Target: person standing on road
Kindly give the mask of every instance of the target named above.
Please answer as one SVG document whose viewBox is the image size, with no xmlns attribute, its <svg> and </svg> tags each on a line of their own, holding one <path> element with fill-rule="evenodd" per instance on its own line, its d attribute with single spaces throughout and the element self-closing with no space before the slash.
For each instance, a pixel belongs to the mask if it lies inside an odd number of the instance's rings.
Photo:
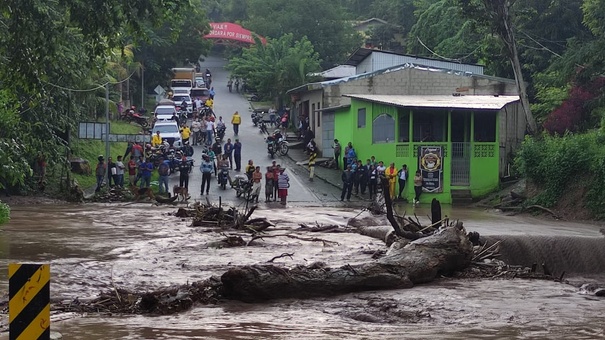
<svg viewBox="0 0 605 340">
<path fill-rule="evenodd" d="M 118 187 L 123 188 L 124 182 L 124 178 L 125 166 L 122 160 L 122 156 L 118 156 L 115 164 L 116 166 L 116 176 L 114 180 L 114 182 Z"/>
<path fill-rule="evenodd" d="M 353 179 L 354 175 L 351 171 L 351 166 L 349 165 L 343 172 L 341 176 L 341 179 L 343 183 L 343 186 L 341 196 L 341 201 L 344 201 L 346 195 L 347 202 L 348 201 L 350 201 L 351 193 L 352 195 Z"/>
<path fill-rule="evenodd" d="M 370 164 L 368 172 L 368 185 L 370 200 L 372 200 L 377 193 L 377 184 L 378 176 L 377 171 L 374 165 Z"/>
<path fill-rule="evenodd" d="M 212 150 L 214 153 L 216 161 L 217 159 L 217 165 L 219 159 L 222 159 L 222 146 L 219 139 L 217 137 L 213 145 L 212 146 Z M 215 166 L 215 176 L 217 176 L 217 166 Z"/>
<path fill-rule="evenodd" d="M 103 185 L 103 181 L 107 172 L 107 168 L 105 163 L 104 162 L 104 158 L 101 154 L 98 158 L 98 163 L 96 167 L 96 171 L 95 171 L 97 182 L 97 186 L 95 190 L 95 192 L 99 192 L 101 189 Z"/>
<path fill-rule="evenodd" d="M 137 164 L 136 164 L 134 155 L 131 155 L 128 164 L 129 183 L 131 187 L 136 185 L 136 174 Z"/>
<path fill-rule="evenodd" d="M 288 189 L 290 185 L 289 182 L 289 178 L 287 174 L 285 172 L 285 168 L 280 168 L 280 173 L 278 177 L 278 196 L 279 196 L 281 200 L 280 204 L 285 206 L 287 202 Z"/>
<path fill-rule="evenodd" d="M 259 195 L 260 197 L 261 187 L 261 183 L 263 176 L 260 170 L 260 166 L 256 166 L 254 171 L 252 175 L 252 198 L 255 198 L 255 202 L 258 203 Z"/>
<path fill-rule="evenodd" d="M 190 139 L 191 131 L 189 127 L 188 127 L 186 123 L 183 123 L 183 125 L 180 130 L 181 135 L 183 144 L 186 144 Z"/>
<path fill-rule="evenodd" d="M 402 192 L 403 192 L 408 178 L 408 174 L 407 165 L 403 164 L 402 168 L 399 170 L 398 175 L 398 180 L 399 188 L 398 199 L 402 199 Z"/>
<path fill-rule="evenodd" d="M 141 172 L 141 179 L 140 188 L 149 188 L 150 186 L 151 174 L 154 167 L 153 163 L 147 160 L 144 160 L 139 167 L 139 168 Z"/>
<path fill-rule="evenodd" d="M 269 108 L 269 113 L 270 125 L 273 127 L 275 127 L 277 122 L 276 121 L 277 112 L 274 106 L 270 109 Z"/>
<path fill-rule="evenodd" d="M 278 197 L 278 178 L 280 173 L 281 167 L 278 163 L 276 166 L 276 161 L 273 161 L 272 164 L 273 176 L 274 182 L 273 189 L 274 187 L 273 197 L 273 201 L 276 201 Z"/>
<path fill-rule="evenodd" d="M 207 155 L 203 155 L 202 157 L 202 161 L 200 165 L 200 171 L 202 172 L 201 195 L 204 195 L 204 191 L 205 191 L 207 196 L 209 193 L 211 179 L 211 175 L 214 170 L 214 165 L 210 160 L 209 156 Z"/>
<path fill-rule="evenodd" d="M 192 133 L 193 141 L 192 145 L 194 146 L 198 145 L 198 141 L 202 138 L 200 138 L 201 130 L 202 126 L 198 118 L 195 118 L 192 123 L 191 125 L 191 129 Z"/>
<path fill-rule="evenodd" d="M 334 151 L 334 158 L 337 171 L 340 167 L 339 166 L 339 161 L 341 153 L 341 146 L 338 140 L 339 139 L 334 139 L 333 149 Z"/>
<path fill-rule="evenodd" d="M 168 163 L 163 159 L 165 158 L 159 158 L 160 164 L 158 168 L 159 180 L 159 187 L 158 191 L 160 195 L 161 194 L 165 193 L 169 194 L 169 183 L 170 167 Z"/>
<path fill-rule="evenodd" d="M 180 163 L 179 164 L 179 187 L 184 187 L 188 189 L 189 175 L 191 171 L 191 165 L 188 161 L 186 155 L 183 155 Z"/>
<path fill-rule="evenodd" d="M 420 170 L 417 170 L 414 177 L 414 191 L 415 189 L 414 205 L 420 203 L 419 200 L 420 197 L 422 192 L 423 179 Z"/>
<path fill-rule="evenodd" d="M 233 154 L 232 156 L 233 150 L 233 145 L 230 138 L 228 138 L 226 143 L 225 143 L 223 147 L 225 156 L 228 157 L 230 170 L 231 169 L 233 169 Z"/>
<path fill-rule="evenodd" d="M 241 157 L 242 145 L 238 138 L 236 138 L 235 141 L 233 148 L 234 159 L 235 165 L 235 171 L 241 171 Z"/>
<path fill-rule="evenodd" d="M 239 131 L 239 127 L 241 123 L 241 116 L 240 116 L 238 111 L 235 111 L 232 117 L 231 124 L 233 125 L 233 129 L 235 136 L 238 136 Z"/>
<path fill-rule="evenodd" d="M 112 183 L 113 182 L 115 186 L 115 176 L 117 172 L 115 163 L 113 162 L 112 157 L 108 157 L 107 168 L 108 169 L 107 180 L 108 188 L 110 188 L 113 186 Z"/>
<path fill-rule="evenodd" d="M 274 176 L 274 170 L 272 166 L 267 166 L 267 171 L 265 175 L 265 198 L 266 196 L 265 203 L 270 202 L 273 195 L 275 181 Z"/>
<path fill-rule="evenodd" d="M 206 123 L 206 143 L 209 147 L 211 145 L 213 140 L 214 126 L 214 122 L 211 120 L 207 120 Z"/>
<path fill-rule="evenodd" d="M 385 175 L 387 178 L 389 182 L 389 194 L 392 201 L 395 197 L 395 188 L 397 181 L 397 175 L 398 171 L 395 167 L 394 163 L 390 163 L 390 165 L 385 171 Z"/>
</svg>

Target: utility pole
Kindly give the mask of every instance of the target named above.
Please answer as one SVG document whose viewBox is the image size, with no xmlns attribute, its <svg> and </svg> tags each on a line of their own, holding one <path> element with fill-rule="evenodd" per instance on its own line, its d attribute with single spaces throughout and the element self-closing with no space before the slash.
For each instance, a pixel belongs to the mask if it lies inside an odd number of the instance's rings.
<svg viewBox="0 0 605 340">
<path fill-rule="evenodd" d="M 106 100 L 105 107 L 105 116 L 106 120 L 105 133 L 105 146 L 106 150 L 105 155 L 106 153 L 105 159 L 106 165 L 108 161 L 110 156 L 109 131 L 110 133 L 109 110 L 109 82 L 106 83 L 106 87 L 105 100 Z M 105 176 L 108 176 L 108 171 L 105 171 Z M 108 177 L 108 182 L 106 183 L 109 183 L 109 179 Z"/>
<path fill-rule="evenodd" d="M 145 92 L 144 87 L 144 67 L 142 63 L 141 66 L 141 108 L 145 109 L 144 108 L 145 104 L 145 100 L 144 93 Z"/>
</svg>

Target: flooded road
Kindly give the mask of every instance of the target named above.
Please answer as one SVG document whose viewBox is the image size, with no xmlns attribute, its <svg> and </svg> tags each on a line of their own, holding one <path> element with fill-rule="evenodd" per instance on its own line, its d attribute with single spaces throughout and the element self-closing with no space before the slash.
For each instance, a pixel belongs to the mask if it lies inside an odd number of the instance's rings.
<svg viewBox="0 0 605 340">
<path fill-rule="evenodd" d="M 581 294 L 576 286 L 546 281 L 518 280 L 442 280 L 405 290 L 376 291 L 302 300 L 282 300 L 259 304 L 222 301 L 217 305 L 197 306 L 186 312 L 169 316 L 113 316 L 62 314 L 54 316 L 51 328 L 62 333 L 65 339 L 444 339 L 605 339 L 605 299 Z M 100 292 L 118 287 L 142 291 L 202 280 L 222 273 L 232 266 L 263 263 L 283 253 L 293 253 L 292 257 L 278 258 L 275 262 L 289 267 L 321 261 L 332 267 L 371 261 L 372 252 L 385 249 L 384 243 L 355 233 L 309 233 L 296 231 L 296 236 L 321 238 L 331 242 L 316 242 L 280 237 L 255 240 L 249 247 L 223 249 L 208 247 L 209 243 L 222 239 L 225 233 L 241 235 L 248 242 L 250 234 L 190 226 L 190 221 L 172 216 L 177 207 L 155 206 L 150 203 L 120 203 L 110 205 L 102 204 L 68 205 L 63 204 L 12 206 L 11 222 L 0 227 L 0 295 L 6 299 L 8 292 L 7 266 L 13 262 L 51 263 L 51 298 L 55 301 L 85 300 L 97 297 Z M 288 207 L 262 202 L 252 217 L 265 217 L 277 225 L 280 234 L 294 232 L 300 223 L 344 226 L 368 203 L 355 199 L 351 204 L 339 202 L 340 190 L 317 180 L 310 186 L 305 173 L 295 171 L 295 162 L 280 156 L 276 161 L 286 167 L 292 179 Z M 467 231 L 478 231 L 481 235 L 556 236 L 603 238 L 597 225 L 546 220 L 525 216 L 507 216 L 483 210 L 443 206 L 443 214 L 463 221 Z M 262 135 L 252 126 L 246 100 L 240 95 L 226 92 L 227 73 L 223 68 L 224 60 L 208 58 L 204 66 L 211 68 L 217 93 L 216 110 L 228 122 L 234 110 L 242 112 L 241 140 L 244 145 L 242 160 L 253 159 L 257 165 L 270 165 Z M 196 167 L 190 180 L 191 201 L 207 199 L 242 208 L 242 200 L 237 199 L 233 190 L 221 191 L 213 180 L 210 195 L 200 195 L 200 175 Z M 427 224 L 430 206 L 396 205 L 397 214 L 417 215 L 423 224 Z M 8 315 L 0 314 L 0 325 L 6 326 Z M 229 125 L 226 138 L 235 137 Z M 579 277 L 568 277 L 576 283 L 584 281 Z M 199 166 L 200 148 L 194 156 Z M 170 187 L 179 179 L 172 176 Z M 2 333 L 0 339 L 8 339 L 8 334 Z"/>
<path fill-rule="evenodd" d="M 282 300 L 259 304 L 222 302 L 215 306 L 197 306 L 185 313 L 168 316 L 96 316 L 62 315 L 51 327 L 69 339 L 288 339 L 392 338 L 427 339 L 605 339 L 604 299 L 580 294 L 575 286 L 545 281 L 517 280 L 454 280 L 445 279 L 410 289 L 356 293 L 334 297 L 303 300 Z M 261 263 L 285 252 L 294 253 L 291 259 L 286 257 L 274 261 L 289 266 L 322 261 L 334 266 L 371 261 L 371 252 L 385 247 L 382 242 L 353 233 L 311 235 L 339 243 L 310 242 L 282 237 L 257 240 L 248 247 L 223 249 L 209 248 L 205 244 L 222 238 L 219 231 L 189 226 L 191 222 L 169 215 L 177 209 L 173 207 L 152 207 L 148 204 L 129 204 L 113 205 L 96 204 L 92 205 L 44 205 L 35 207 L 13 207 L 12 221 L 1 228 L 0 290 L 6 295 L 8 262 L 51 262 L 51 292 L 53 301 L 91 298 L 114 286 L 145 290 L 196 281 L 220 274 L 231 266 Z M 451 216 L 462 216 L 468 231 L 476 230 L 483 234 L 492 234 L 533 232 L 537 234 L 601 236 L 596 225 L 546 221 L 527 217 L 498 216 L 482 210 L 460 209 L 447 212 Z M 293 207 L 287 209 L 259 210 L 254 217 L 266 217 L 282 228 L 297 229 L 299 223 L 344 225 L 361 211 L 352 209 L 317 207 Z M 372 319 L 385 304 L 406 316 L 405 322 Z M 244 239 L 251 237 L 242 233 Z"/>
</svg>

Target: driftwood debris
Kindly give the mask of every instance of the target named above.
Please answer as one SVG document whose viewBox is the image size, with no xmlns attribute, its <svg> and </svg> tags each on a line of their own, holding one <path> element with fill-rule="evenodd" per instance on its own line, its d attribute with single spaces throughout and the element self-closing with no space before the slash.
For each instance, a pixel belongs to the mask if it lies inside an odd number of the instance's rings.
<svg viewBox="0 0 605 340">
<path fill-rule="evenodd" d="M 183 218 L 192 217 L 192 226 L 197 227 L 207 227 L 227 229 L 238 229 L 250 231 L 256 233 L 275 226 L 265 218 L 250 218 L 257 206 L 247 207 L 242 213 L 233 206 L 227 209 L 223 208 L 221 204 L 217 206 L 212 204 L 207 201 L 205 204 L 199 203 L 194 204 L 192 208 L 179 208 L 174 216 Z"/>
<path fill-rule="evenodd" d="M 290 269 L 272 265 L 262 265 L 242 266 L 230 269 L 221 276 L 224 297 L 245 301 L 254 301 L 284 298 L 300 298 L 331 295 L 355 291 L 394 288 L 410 288 L 415 284 L 429 282 L 439 275 L 447 274 L 465 267 L 470 263 L 473 249 L 463 228 L 447 227 L 431 236 L 414 241 L 404 247 L 388 253 L 377 261 L 334 268 L 313 266 L 300 266 Z"/>
<path fill-rule="evenodd" d="M 557 219 L 561 219 L 561 216 L 554 211 L 550 209 L 540 205 L 525 205 L 527 198 L 525 195 L 520 194 L 510 190 L 510 197 L 504 197 L 500 203 L 495 205 L 494 207 L 503 211 L 510 212 L 514 214 L 519 214 L 531 210 L 536 210 L 550 214 L 553 218 Z"/>
</svg>

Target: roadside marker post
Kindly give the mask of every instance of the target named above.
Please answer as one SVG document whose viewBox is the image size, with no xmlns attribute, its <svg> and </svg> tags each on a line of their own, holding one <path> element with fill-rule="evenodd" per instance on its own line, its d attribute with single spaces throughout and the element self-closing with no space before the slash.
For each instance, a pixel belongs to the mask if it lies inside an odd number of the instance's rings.
<svg viewBox="0 0 605 340">
<path fill-rule="evenodd" d="M 50 340 L 50 264 L 28 264 L 10 263 L 9 269 L 9 340 Z"/>
</svg>

